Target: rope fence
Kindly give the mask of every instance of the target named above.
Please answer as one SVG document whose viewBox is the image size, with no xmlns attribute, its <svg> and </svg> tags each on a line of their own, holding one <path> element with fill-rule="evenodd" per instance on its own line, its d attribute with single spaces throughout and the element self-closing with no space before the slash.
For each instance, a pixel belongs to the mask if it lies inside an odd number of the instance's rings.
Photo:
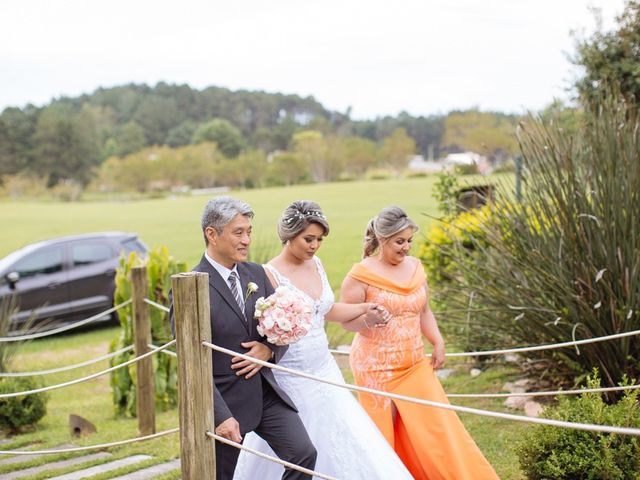
<svg viewBox="0 0 640 480">
<path fill-rule="evenodd" d="M 169 350 L 162 350 L 162 353 L 167 354 L 169 355 L 177 358 L 177 353 L 173 351 Z M 153 344 L 148 344 L 147 346 L 150 348 L 157 348 L 157 346 Z"/>
<path fill-rule="evenodd" d="M 474 356 L 497 355 L 528 352 L 555 349 L 588 344 L 628 337 L 633 336 L 640 335 L 640 330 L 632 331 L 592 338 L 579 340 L 525 347 L 519 347 L 507 349 L 480 351 L 445 353 L 445 357 L 463 357 Z M 329 351 L 334 354 L 345 355 L 349 355 L 350 350 L 335 350 L 333 349 Z M 425 355 L 430 357 L 430 354 Z"/>
<path fill-rule="evenodd" d="M 48 336 L 80 327 L 99 319 L 124 307 L 132 303 L 132 298 L 122 303 L 86 319 L 57 328 L 31 334 L 20 335 L 5 337 L 0 337 L 0 343 L 9 342 L 13 342 L 31 340 Z"/>
<path fill-rule="evenodd" d="M 0 377 L 23 377 L 32 376 L 47 375 L 67 371 L 97 363 L 103 360 L 106 360 L 124 353 L 133 349 L 133 345 L 130 345 L 116 351 L 79 363 L 47 370 L 23 372 L 0 372 Z"/>
<path fill-rule="evenodd" d="M 310 475 L 314 476 L 314 478 L 319 478 L 327 480 L 339 480 L 334 477 L 320 473 L 280 459 L 280 458 L 271 456 L 236 442 L 232 441 L 208 431 L 207 430 L 206 435 L 211 438 L 220 442 L 234 447 L 275 463 L 277 463 L 291 469 Z"/>
<path fill-rule="evenodd" d="M 33 394 L 57 389 L 73 385 L 96 378 L 105 374 L 116 370 L 137 362 L 169 347 L 175 344 L 176 340 L 175 339 L 162 346 L 158 347 L 153 350 L 122 363 L 96 373 L 83 377 L 69 381 L 53 385 L 25 391 L 0 394 L 0 399 Z"/>
<path fill-rule="evenodd" d="M 148 298 L 144 298 L 143 301 L 147 304 L 165 312 L 167 313 L 171 312 L 169 308 L 163 305 L 153 301 Z"/>
<path fill-rule="evenodd" d="M 447 394 L 447 397 L 454 398 L 494 398 L 517 397 L 525 397 L 567 395 L 577 395 L 585 393 L 597 393 L 632 390 L 640 389 L 640 384 L 636 385 L 631 385 L 614 387 L 592 388 L 587 388 L 571 390 L 540 391 L 503 393 L 467 394 Z"/>
<path fill-rule="evenodd" d="M 236 356 L 262 366 L 322 383 L 354 391 L 372 394 L 378 396 L 412 403 L 420 405 L 445 409 L 460 412 L 527 423 L 541 424 L 587 431 L 622 434 L 640 436 L 640 429 L 571 422 L 540 418 L 535 418 L 456 405 L 448 404 L 406 396 L 338 382 L 267 362 L 215 345 L 209 342 L 202 342 L 203 345 L 213 350 L 232 356 Z"/>
<path fill-rule="evenodd" d="M 599 393 L 620 391 L 640 389 L 640 384 L 634 385 L 612 387 L 590 388 L 586 388 L 570 390 L 538 391 L 533 391 L 513 393 L 472 393 L 464 394 L 446 393 L 447 397 L 452 398 L 502 398 L 511 397 L 538 396 L 577 395 L 585 393 Z M 177 358 L 177 353 L 170 350 L 164 350 L 161 352 Z M 157 345 L 149 344 L 148 348 L 157 348 Z"/>
<path fill-rule="evenodd" d="M 208 349 L 244 359 L 261 366 L 343 389 L 370 394 L 389 399 L 469 414 L 514 421 L 587 431 L 626 435 L 640 436 L 640 428 L 631 428 L 571 422 L 542 418 L 536 418 L 427 400 L 334 381 L 304 372 L 260 360 L 216 345 L 210 342 L 195 340 L 198 344 Z M 87 381 L 135 363 L 160 352 L 176 357 L 177 353 L 168 349 L 178 341 L 173 340 L 161 346 L 152 345 L 150 336 L 145 341 L 141 335 L 134 346 L 137 352 L 144 352 L 134 358 L 96 373 L 62 383 L 26 391 L 0 394 L 0 399 L 21 396 L 58 389 Z M 141 310 L 140 304 L 144 304 L 168 313 L 170 308 L 142 296 L 148 290 L 141 287 L 136 295 L 134 287 L 134 297 L 101 313 L 73 324 L 37 333 L 6 337 L 0 337 L 0 342 L 12 342 L 36 339 L 80 327 L 128 305 L 134 303 L 134 317 L 136 309 Z M 571 347 L 622 338 L 640 335 L 639 330 L 604 336 L 542 345 L 495 350 L 447 353 L 446 357 L 464 357 L 512 354 Z M 569 390 L 497 393 L 446 394 L 450 398 L 478 398 L 533 397 L 619 391 L 640 389 L 640 385 L 626 385 L 616 387 Z M 0 455 L 30 455 L 67 453 L 101 449 L 140 442 L 179 432 L 179 427 L 160 432 L 144 435 L 135 438 L 88 446 L 46 450 L 0 450 Z M 263 453 L 227 439 L 205 429 L 199 434 L 239 449 L 294 470 L 325 480 L 336 480 L 334 477 L 305 468 Z M 129 345 L 117 351 L 75 364 L 46 370 L 30 372 L 0 372 L 0 377 L 15 377 L 51 374 L 75 369 L 109 359 L 133 349 L 134 345 Z M 330 350 L 332 354 L 349 355 L 350 351 Z M 206 313 L 209 309 L 198 306 Z"/>
<path fill-rule="evenodd" d="M 139 442 L 150 440 L 167 435 L 179 432 L 179 428 L 175 428 L 149 435 L 113 442 L 87 446 L 47 450 L 31 450 L 27 451 L 21 450 L 0 450 L 0 455 L 21 455 L 25 456 L 30 455 L 37 455 L 54 454 L 78 452 L 83 451 L 104 449 L 117 446 Z"/>
</svg>

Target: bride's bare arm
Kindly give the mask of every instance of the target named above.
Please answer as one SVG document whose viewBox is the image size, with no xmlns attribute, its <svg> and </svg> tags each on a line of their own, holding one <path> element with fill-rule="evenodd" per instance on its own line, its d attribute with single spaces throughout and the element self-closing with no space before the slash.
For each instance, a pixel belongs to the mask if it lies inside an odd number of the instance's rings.
<svg viewBox="0 0 640 480">
<path fill-rule="evenodd" d="M 333 321 L 341 323 L 341 326 L 347 330 L 357 332 L 363 332 L 372 328 L 376 325 L 386 323 L 388 316 L 388 312 L 376 304 L 364 302 L 366 295 L 366 285 L 363 283 L 350 277 L 346 277 L 342 284 L 341 289 L 340 298 L 341 302 L 335 304 L 325 317 L 326 321 Z"/>
</svg>

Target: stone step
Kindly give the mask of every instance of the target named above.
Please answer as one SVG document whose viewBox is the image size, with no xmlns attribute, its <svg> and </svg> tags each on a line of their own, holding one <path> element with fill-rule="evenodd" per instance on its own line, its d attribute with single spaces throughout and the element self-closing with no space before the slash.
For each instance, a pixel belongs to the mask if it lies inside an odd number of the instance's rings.
<svg viewBox="0 0 640 480">
<path fill-rule="evenodd" d="M 75 480 L 87 478 L 124 467 L 136 464 L 152 458 L 150 455 L 135 455 L 133 456 L 127 457 L 117 460 L 92 467 L 86 469 L 73 472 L 63 475 L 51 478 L 48 480 Z"/>
<path fill-rule="evenodd" d="M 175 459 L 168 462 L 156 465 L 120 476 L 112 478 L 111 480 L 147 480 L 155 478 L 160 475 L 176 470 L 180 468 L 180 459 Z"/>
<path fill-rule="evenodd" d="M 90 462 L 96 460 L 112 457 L 111 453 L 101 452 L 64 460 L 52 462 L 45 464 L 20 470 L 13 471 L 5 474 L 0 474 L 0 480 L 10 480 L 17 479 L 41 473 L 46 471 L 50 471 Z M 23 457 L 26 460 L 32 457 Z"/>
</svg>

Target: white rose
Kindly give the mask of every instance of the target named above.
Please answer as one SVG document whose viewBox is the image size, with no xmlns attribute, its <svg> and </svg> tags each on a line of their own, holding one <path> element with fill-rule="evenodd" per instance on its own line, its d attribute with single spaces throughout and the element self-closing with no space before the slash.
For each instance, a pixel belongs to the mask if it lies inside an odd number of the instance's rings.
<svg viewBox="0 0 640 480">
<path fill-rule="evenodd" d="M 290 321 L 285 317 L 281 317 L 276 319 L 276 322 L 281 329 L 285 331 L 291 331 L 292 327 L 292 325 Z"/>
</svg>

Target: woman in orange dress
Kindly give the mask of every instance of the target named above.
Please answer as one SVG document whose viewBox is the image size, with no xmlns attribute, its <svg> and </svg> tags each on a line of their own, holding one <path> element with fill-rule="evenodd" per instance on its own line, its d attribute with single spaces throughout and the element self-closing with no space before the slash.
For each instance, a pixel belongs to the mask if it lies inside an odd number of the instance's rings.
<svg viewBox="0 0 640 480">
<path fill-rule="evenodd" d="M 363 330 L 355 336 L 351 349 L 350 362 L 356 385 L 448 404 L 446 395 L 435 373 L 444 363 L 445 346 L 434 316 L 429 306 L 426 278 L 420 260 L 408 255 L 417 226 L 400 207 L 387 207 L 369 222 L 365 236 L 364 259 L 353 267 L 342 284 L 340 301 L 353 303 L 370 302 L 384 306 L 393 317 L 385 326 Z M 498 479 L 497 475 L 466 430 L 454 411 L 390 399 L 370 394 L 359 393 L 360 402 L 416 479 L 435 480 L 475 480 Z M 422 334 L 434 346 L 430 362 L 425 358 Z"/>
</svg>

